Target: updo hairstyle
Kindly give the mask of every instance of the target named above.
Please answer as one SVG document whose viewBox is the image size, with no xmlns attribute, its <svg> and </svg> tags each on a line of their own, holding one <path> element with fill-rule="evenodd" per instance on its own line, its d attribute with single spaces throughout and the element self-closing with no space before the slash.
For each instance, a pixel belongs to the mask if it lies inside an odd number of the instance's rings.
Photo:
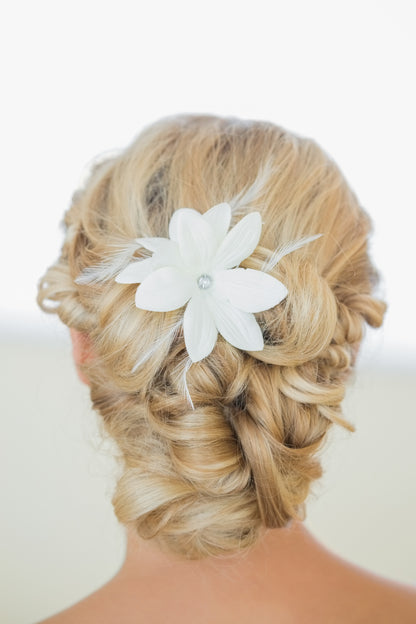
<svg viewBox="0 0 416 624">
<path fill-rule="evenodd" d="M 376 328 L 382 324 L 385 305 L 372 295 L 378 279 L 367 252 L 370 221 L 336 164 L 313 140 L 297 136 L 271 123 L 201 115 L 183 115 L 166 118 L 146 128 L 125 151 L 96 163 L 82 189 L 77 191 L 64 219 L 66 234 L 60 257 L 40 281 L 38 301 L 43 310 L 57 313 L 64 324 L 88 335 L 95 356 L 82 367 L 91 385 L 91 399 L 108 433 L 117 443 L 122 459 L 122 472 L 112 501 L 119 521 L 134 527 L 143 539 L 154 538 L 162 549 L 192 559 L 236 553 L 252 546 L 266 528 L 284 527 L 293 519 L 305 518 L 305 502 L 312 482 L 322 476 L 318 452 L 333 422 L 353 431 L 353 426 L 343 418 L 341 408 L 346 383 L 363 335 L 364 322 Z M 245 353 L 219 337 L 210 356 L 191 365 L 186 378 L 194 406 L 192 410 L 183 393 L 181 374 L 187 355 L 181 329 L 168 341 L 162 342 L 140 366 L 132 370 L 140 355 L 150 351 L 167 329 L 183 317 L 183 308 L 168 312 L 152 312 L 135 308 L 134 295 L 137 285 L 120 285 L 113 280 L 94 284 L 77 284 L 75 280 L 83 270 L 105 261 L 123 242 L 139 237 L 168 237 L 168 225 L 173 211 L 184 206 L 202 212 L 241 193 L 252 184 L 261 168 L 271 163 L 272 171 L 259 196 L 253 198 L 245 212 L 260 211 L 263 223 L 259 246 L 240 266 L 259 270 L 277 247 L 295 239 L 320 233 L 324 236 L 282 258 L 270 273 L 286 285 L 290 294 L 280 305 L 255 315 L 264 335 L 265 350 Z M 134 254 L 138 258 L 150 253 L 142 248 Z"/>
</svg>

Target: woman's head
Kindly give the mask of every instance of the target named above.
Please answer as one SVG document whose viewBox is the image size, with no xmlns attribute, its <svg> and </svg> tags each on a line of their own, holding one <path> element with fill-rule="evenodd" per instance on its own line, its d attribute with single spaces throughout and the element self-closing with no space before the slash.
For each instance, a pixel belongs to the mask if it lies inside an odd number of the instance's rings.
<svg viewBox="0 0 416 624">
<path fill-rule="evenodd" d="M 332 422 L 352 428 L 342 417 L 341 406 L 347 379 L 363 334 L 364 323 L 378 327 L 382 322 L 385 305 L 372 296 L 377 277 L 368 257 L 369 220 L 335 163 L 313 140 L 302 138 L 270 123 L 209 116 L 185 115 L 161 120 L 146 129 L 125 151 L 96 165 L 65 216 L 66 236 L 60 257 L 40 282 L 38 300 L 43 310 L 56 312 L 65 324 L 86 336 L 94 357 L 87 357 L 81 367 L 91 386 L 91 398 L 105 426 L 120 448 L 124 469 L 112 501 L 121 522 L 134 525 L 142 538 L 155 538 L 163 548 L 190 558 L 233 553 L 253 544 L 264 527 L 283 527 L 293 518 L 303 518 L 304 503 L 312 482 L 322 474 L 316 454 Z M 269 173 L 238 217 L 254 210 L 261 212 L 262 232 L 257 249 L 239 266 L 261 270 L 275 248 L 305 236 L 324 234 L 317 240 L 282 258 L 269 273 L 286 284 L 289 294 L 279 305 L 256 315 L 266 345 L 262 351 L 244 352 L 219 337 L 210 356 L 190 366 L 186 379 L 194 406 L 193 411 L 183 393 L 182 369 L 187 355 L 182 331 L 169 331 L 181 321 L 184 309 L 156 313 L 134 307 L 135 286 L 115 283 L 114 279 L 89 285 L 75 282 L 83 270 L 104 262 L 129 241 L 138 237 L 167 237 L 170 218 L 179 207 L 190 207 L 202 213 L 214 205 L 231 199 L 250 187 L 262 170 Z"/>
</svg>

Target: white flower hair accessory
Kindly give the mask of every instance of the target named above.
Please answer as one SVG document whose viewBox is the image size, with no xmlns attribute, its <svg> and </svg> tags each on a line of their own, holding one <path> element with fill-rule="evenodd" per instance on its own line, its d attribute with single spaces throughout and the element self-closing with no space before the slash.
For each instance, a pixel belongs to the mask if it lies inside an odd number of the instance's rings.
<svg viewBox="0 0 416 624">
<path fill-rule="evenodd" d="M 229 203 L 221 203 L 214 206 L 203 214 L 189 208 L 180 208 L 173 213 L 169 225 L 169 238 L 158 237 L 138 238 L 135 242 L 154 253 L 152 257 L 132 262 L 115 277 L 116 282 L 123 284 L 140 284 L 136 290 L 135 301 L 136 307 L 151 311 L 171 311 L 186 306 L 183 318 L 183 330 L 186 349 L 192 362 L 196 362 L 208 356 L 215 346 L 219 333 L 231 344 L 237 348 L 252 351 L 262 350 L 264 346 L 263 335 L 253 313 L 267 310 L 281 302 L 289 294 L 286 286 L 277 279 L 260 270 L 237 267 L 241 262 L 252 254 L 259 242 L 262 226 L 260 212 L 252 212 L 243 217 L 229 232 L 231 209 Z"/>
<path fill-rule="evenodd" d="M 276 248 L 259 270 L 239 267 L 240 263 L 251 255 L 258 245 L 261 236 L 262 222 L 260 212 L 246 213 L 246 207 L 259 199 L 274 167 L 269 163 L 262 168 L 252 184 L 229 201 L 218 204 L 203 213 L 190 208 L 179 208 L 173 213 L 169 223 L 169 237 L 144 237 L 126 241 L 115 247 L 119 248 L 99 265 L 85 268 L 75 281 L 80 285 L 114 280 L 121 284 L 138 284 L 134 301 L 138 308 L 151 311 L 170 311 L 186 306 L 183 316 L 169 327 L 135 363 L 132 373 L 166 342 L 171 343 L 182 325 L 187 355 L 182 375 L 185 394 L 190 405 L 194 409 L 187 385 L 186 374 L 192 364 L 206 358 L 215 346 L 219 332 L 232 346 L 249 351 L 261 351 L 264 347 L 263 334 L 253 314 L 272 308 L 286 298 L 288 291 L 283 283 L 268 274 L 282 257 L 323 235 L 317 234 L 288 242 Z M 154 253 L 151 257 L 132 260 L 132 256 L 140 246 Z M 231 216 L 241 210 L 246 214 L 230 231 Z"/>
</svg>

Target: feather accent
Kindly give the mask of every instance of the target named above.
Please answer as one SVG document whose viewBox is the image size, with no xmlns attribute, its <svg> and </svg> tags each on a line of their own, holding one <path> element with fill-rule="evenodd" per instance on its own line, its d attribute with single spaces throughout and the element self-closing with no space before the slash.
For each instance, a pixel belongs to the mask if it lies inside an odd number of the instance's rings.
<svg viewBox="0 0 416 624">
<path fill-rule="evenodd" d="M 189 369 L 192 364 L 192 360 L 188 357 L 185 364 L 182 376 L 182 381 L 184 392 L 190 406 L 193 411 L 195 410 L 193 402 L 190 395 L 189 390 L 187 383 L 186 376 Z"/>
<path fill-rule="evenodd" d="M 151 357 L 151 355 L 161 347 L 167 341 L 171 342 L 174 338 L 177 332 L 182 324 L 183 320 L 182 318 L 172 325 L 163 335 L 156 339 L 152 345 L 140 358 L 135 364 L 132 370 L 134 372 Z"/>
<path fill-rule="evenodd" d="M 135 251 L 143 245 L 136 240 L 129 242 L 99 265 L 88 267 L 82 271 L 80 275 L 75 279 L 75 283 L 82 285 L 93 283 L 98 283 L 110 280 L 115 278 L 117 274 L 123 270 L 131 259 Z"/>
<path fill-rule="evenodd" d="M 275 167 L 272 166 L 271 161 L 267 161 L 263 167 L 259 171 L 254 181 L 247 189 L 242 191 L 236 195 L 228 202 L 232 209 L 233 214 L 236 214 L 241 211 L 247 206 L 255 202 L 262 193 L 266 184 L 268 181 Z"/>
<path fill-rule="evenodd" d="M 276 248 L 267 261 L 264 262 L 262 268 L 261 266 L 261 271 L 267 272 L 271 271 L 278 262 L 285 256 L 322 236 L 324 234 L 318 234 L 292 241 L 281 246 Z"/>
</svg>

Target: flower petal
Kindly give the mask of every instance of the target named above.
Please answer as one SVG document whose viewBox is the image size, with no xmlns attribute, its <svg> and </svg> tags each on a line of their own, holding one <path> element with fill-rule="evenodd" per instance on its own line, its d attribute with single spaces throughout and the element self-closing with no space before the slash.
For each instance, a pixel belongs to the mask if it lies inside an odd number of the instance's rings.
<svg viewBox="0 0 416 624">
<path fill-rule="evenodd" d="M 143 237 L 135 239 L 137 243 L 141 246 L 149 250 L 154 252 L 161 253 L 174 254 L 179 251 L 176 243 L 168 238 L 162 237 Z"/>
<path fill-rule="evenodd" d="M 257 246 L 260 238 L 262 225 L 261 216 L 259 212 L 253 212 L 248 214 L 235 225 L 228 233 L 216 252 L 213 264 L 214 268 L 223 269 L 231 268 L 236 266 L 251 254 Z"/>
<path fill-rule="evenodd" d="M 231 217 L 231 206 L 227 203 L 222 203 L 214 206 L 204 213 L 202 216 L 212 227 L 214 230 L 218 246 L 226 235 L 230 225 Z"/>
<path fill-rule="evenodd" d="M 181 267 L 181 263 L 182 263 L 178 245 L 176 242 L 164 237 L 148 237 L 146 238 L 141 238 L 135 239 L 139 244 L 149 250 L 155 252 L 152 257 L 155 262 L 155 267 L 169 266 L 169 265 Z"/>
<path fill-rule="evenodd" d="M 171 217 L 169 224 L 169 238 L 177 243 L 179 239 L 178 232 L 178 227 L 179 221 L 183 216 L 185 214 L 192 214 L 199 215 L 200 213 L 193 209 L 189 208 L 182 208 L 175 210 Z"/>
<path fill-rule="evenodd" d="M 260 328 L 253 314 L 240 310 L 227 301 L 217 299 L 214 297 L 207 298 L 217 328 L 220 333 L 229 343 L 238 348 L 251 351 L 262 350 L 264 346 L 263 336 Z"/>
<path fill-rule="evenodd" d="M 116 276 L 115 281 L 122 284 L 129 284 L 140 283 L 155 269 L 153 257 L 132 262 Z"/>
<path fill-rule="evenodd" d="M 183 209 L 179 209 L 180 214 L 177 219 L 176 233 L 178 237 L 178 243 L 181 256 L 183 261 L 183 265 L 191 271 L 196 273 L 202 270 L 206 270 L 210 268 L 217 245 L 215 233 L 210 223 L 203 219 L 202 215 L 194 211 L 182 212 Z"/>
<path fill-rule="evenodd" d="M 234 269 L 215 271 L 212 288 L 213 294 L 223 299 L 227 300 L 234 306 L 246 312 L 257 312 L 268 310 L 282 301 L 287 296 L 288 291 L 284 284 L 275 278 L 268 274 L 254 269 L 238 268 Z"/>
<path fill-rule="evenodd" d="M 167 311 L 174 310 L 183 306 L 189 299 L 198 286 L 190 276 L 176 267 L 169 266 L 156 269 L 143 281 L 137 289 L 135 298 L 136 306 L 145 310 L 158 311 Z"/>
<path fill-rule="evenodd" d="M 204 358 L 210 354 L 216 343 L 218 334 L 209 306 L 207 304 L 205 293 L 198 293 L 197 291 L 188 303 L 184 313 L 183 326 L 185 343 L 188 354 L 192 361 L 196 362 Z"/>
</svg>

